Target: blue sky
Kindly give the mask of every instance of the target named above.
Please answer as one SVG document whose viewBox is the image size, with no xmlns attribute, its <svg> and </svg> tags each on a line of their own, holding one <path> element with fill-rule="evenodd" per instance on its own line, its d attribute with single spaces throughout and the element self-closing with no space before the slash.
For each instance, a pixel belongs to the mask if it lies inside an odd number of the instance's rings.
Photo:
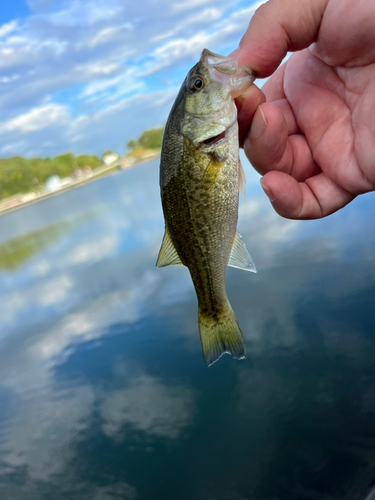
<svg viewBox="0 0 375 500">
<path fill-rule="evenodd" d="M 163 124 L 180 85 L 189 68 L 196 62 L 203 47 L 225 55 L 236 47 L 255 9 L 261 2 L 213 0 L 48 0 L 13 0 L 2 6 L 0 13 L 0 157 L 17 155 L 32 156 L 50 156 L 68 151 L 100 154 L 108 148 L 123 154 L 127 140 L 138 137 L 144 129 Z"/>
</svg>

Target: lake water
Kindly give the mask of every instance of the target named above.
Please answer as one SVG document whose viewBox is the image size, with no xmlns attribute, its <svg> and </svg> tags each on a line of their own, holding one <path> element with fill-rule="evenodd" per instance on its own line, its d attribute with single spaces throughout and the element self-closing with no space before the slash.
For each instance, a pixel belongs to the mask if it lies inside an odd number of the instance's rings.
<svg viewBox="0 0 375 500">
<path fill-rule="evenodd" d="M 246 200 L 241 201 L 239 229 L 257 267 L 259 274 L 227 269 L 227 292 L 244 334 L 248 359 L 238 362 L 225 355 L 208 370 L 203 362 L 197 324 L 197 301 L 187 270 L 179 265 L 156 270 L 155 263 L 164 229 L 158 187 L 158 160 L 101 179 L 0 217 L 0 500 L 298 500 L 321 499 L 370 500 L 375 483 L 375 195 L 362 196 L 337 214 L 320 221 L 288 221 L 276 215 L 260 188 L 257 174 L 244 164 L 248 179 Z"/>
</svg>

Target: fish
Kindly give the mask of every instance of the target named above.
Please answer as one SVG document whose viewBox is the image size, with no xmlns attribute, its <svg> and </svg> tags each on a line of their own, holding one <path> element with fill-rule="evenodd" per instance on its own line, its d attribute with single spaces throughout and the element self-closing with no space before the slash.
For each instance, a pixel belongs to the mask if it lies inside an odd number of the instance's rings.
<svg viewBox="0 0 375 500">
<path fill-rule="evenodd" d="M 160 268 L 171 265 L 185 265 L 189 270 L 198 300 L 198 323 L 204 359 L 209 367 L 226 352 L 237 359 L 246 358 L 242 332 L 226 294 L 225 285 L 225 271 L 227 266 L 257 272 L 254 263 L 237 230 L 239 195 L 239 190 L 244 191 L 245 177 L 239 158 L 239 148 L 237 110 L 234 99 L 240 95 L 253 83 L 255 76 L 251 70 L 238 65 L 237 61 L 204 49 L 198 62 L 187 74 L 169 114 L 163 135 L 160 164 L 160 191 L 165 224 L 165 230 L 156 265 Z"/>
</svg>

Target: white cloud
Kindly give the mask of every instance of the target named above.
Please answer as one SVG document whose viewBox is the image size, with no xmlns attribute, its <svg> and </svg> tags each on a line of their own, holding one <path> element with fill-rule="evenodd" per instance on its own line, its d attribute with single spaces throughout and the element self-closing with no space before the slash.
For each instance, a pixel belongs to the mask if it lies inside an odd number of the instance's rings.
<svg viewBox="0 0 375 500">
<path fill-rule="evenodd" d="M 32 52 L 30 46 L 26 45 L 22 47 L 16 47 L 9 45 L 0 44 L 0 70 L 5 70 L 12 71 L 12 67 L 25 64 L 32 64 L 36 60 L 35 56 Z"/>
<path fill-rule="evenodd" d="M 18 26 L 18 21 L 16 20 L 14 20 L 10 22 L 2 25 L 1 27 L 0 25 L 0 37 L 7 35 L 15 30 Z"/>
<path fill-rule="evenodd" d="M 32 281 L 30 285 L 16 291 L 12 289 L 8 292 L 4 291 L 1 295 L 0 307 L 1 329 L 0 334 L 6 333 L 16 324 L 22 324 L 25 319 L 25 311 L 33 309 L 31 316 L 34 323 L 44 317 L 45 308 L 55 307 L 56 310 L 63 309 L 65 305 L 71 301 L 74 294 L 74 280 L 66 274 L 61 274 L 50 279 L 46 277 L 43 279 L 42 275 L 49 269 L 48 264 L 44 263 L 41 267 L 34 270 L 32 275 L 39 274 L 38 278 Z M 39 282 L 37 279 L 44 280 Z"/>
<path fill-rule="evenodd" d="M 220 19 L 223 11 L 223 9 L 219 9 L 214 7 L 210 7 L 187 18 L 183 26 L 187 26 L 192 24 L 205 23 L 214 21 Z"/>
<path fill-rule="evenodd" d="M 18 154 L 26 148 L 27 148 L 27 145 L 25 141 L 17 141 L 10 144 L 8 144 L 4 145 L 1 149 L 1 153 L 2 153 L 6 156 L 12 156 Z"/>
<path fill-rule="evenodd" d="M 87 341 L 100 336 L 100 334 L 95 321 L 96 318 L 88 312 L 73 313 L 69 315 L 59 324 L 58 328 L 54 329 L 46 335 L 38 342 L 33 347 L 34 356 L 40 359 L 51 359 L 55 356 L 60 355 L 63 350 L 76 339 Z"/>
<path fill-rule="evenodd" d="M 46 259 L 42 259 L 44 260 L 40 260 L 34 265 L 32 270 L 34 275 L 37 276 L 41 277 L 46 276 L 51 269 L 51 265 L 49 261 Z"/>
<path fill-rule="evenodd" d="M 0 83 L 8 83 L 13 82 L 19 79 L 20 76 L 17 74 L 12 74 L 14 75 L 5 76 L 0 78 Z"/>
<path fill-rule="evenodd" d="M 155 268 L 140 270 L 136 279 L 132 281 L 124 276 L 124 282 L 127 286 L 119 290 L 103 293 L 96 298 L 91 300 L 86 307 L 82 306 L 78 312 L 74 311 L 65 314 L 60 322 L 45 333 L 32 347 L 33 356 L 37 359 L 52 361 L 54 358 L 69 354 L 67 350 L 68 346 L 73 345 L 79 342 L 92 340 L 101 337 L 108 326 L 115 322 L 128 324 L 136 322 L 143 315 L 145 304 L 156 291 L 162 277 Z M 10 324 L 14 319 L 19 311 L 26 304 L 30 305 L 28 294 L 19 294 L 20 297 L 16 303 L 17 296 L 12 297 L 15 302 L 7 320 Z M 43 300 L 38 300 L 35 305 L 44 304 Z M 47 290 L 47 285 L 40 292 L 45 296 L 43 292 Z M 43 309 L 38 313 L 43 314 Z M 32 294 L 35 295 L 35 289 Z"/>
<path fill-rule="evenodd" d="M 200 32 L 188 39 L 182 38 L 176 39 L 169 41 L 162 46 L 158 47 L 152 54 L 154 62 L 150 64 L 150 68 L 145 71 L 144 75 L 148 75 L 165 67 L 172 65 L 178 60 L 199 53 L 205 47 L 209 45 L 209 40 L 213 36 L 203 32 Z"/>
<path fill-rule="evenodd" d="M 82 74 L 86 78 L 92 77 L 100 75 L 108 75 L 118 70 L 119 66 L 115 63 L 107 64 L 103 60 L 102 62 L 98 62 L 78 65 L 74 68 L 74 72 L 75 71 Z"/>
<path fill-rule="evenodd" d="M 233 38 L 237 33 L 239 40 L 249 21 L 251 16 L 257 8 L 262 2 L 256 4 L 239 12 L 235 12 L 227 18 L 221 18 L 219 22 L 215 25 L 215 30 L 204 29 L 192 36 L 176 38 L 169 41 L 155 49 L 152 53 L 153 61 L 149 64 L 145 74 L 147 75 L 166 67 L 174 65 L 177 61 L 185 59 L 187 57 L 198 57 L 203 48 L 214 48 L 224 44 L 226 39 Z M 212 20 L 220 18 L 221 12 L 216 8 L 214 9 L 207 9 L 202 12 L 195 14 L 190 19 L 191 24 L 198 24 L 208 16 Z"/>
<path fill-rule="evenodd" d="M 169 31 L 160 33 L 152 39 L 152 42 L 156 43 L 176 35 L 185 29 L 190 25 L 208 24 L 208 22 L 212 22 L 220 18 L 222 14 L 222 10 L 213 7 L 209 8 L 185 18 L 175 25 L 173 29 Z"/>
<path fill-rule="evenodd" d="M 108 43 L 116 39 L 120 31 L 124 29 L 131 31 L 134 27 L 129 23 L 127 23 L 122 25 L 103 28 L 90 39 L 88 40 L 87 45 L 93 48 L 97 47 L 96 46 Z"/>
<path fill-rule="evenodd" d="M 66 264 L 81 264 L 87 262 L 99 261 L 111 254 L 118 244 L 118 240 L 115 234 L 102 237 L 99 241 L 90 241 L 80 244 L 75 248 L 72 251 L 66 258 Z"/>
<path fill-rule="evenodd" d="M 122 2 L 118 0 L 108 0 L 104 3 L 98 0 L 91 0 L 87 2 L 82 2 L 78 0 L 71 0 L 69 4 L 67 1 L 67 8 L 48 14 L 44 14 L 44 17 L 56 25 L 60 25 L 73 27 L 84 24 L 89 26 L 105 22 L 114 18 L 118 15 L 122 13 L 123 9 Z"/>
<path fill-rule="evenodd" d="M 75 452 L 70 446 L 71 439 L 76 438 L 77 433 L 86 427 L 85 419 L 91 414 L 94 394 L 90 386 L 77 386 L 66 391 L 62 390 L 58 391 L 51 383 L 50 374 L 46 365 L 40 362 L 36 363 L 30 357 L 22 360 L 22 366 L 15 366 L 13 373 L 9 374 L 3 383 L 3 387 L 10 389 L 15 397 L 11 406 L 11 411 L 17 413 L 17 417 L 7 429 L 6 434 L 2 436 L 1 445 L 1 450 L 4 462 L 10 467 L 26 466 L 31 479 L 46 479 L 54 474 L 62 473 Z"/>
<path fill-rule="evenodd" d="M 275 259 L 279 254 L 280 245 L 292 240 L 299 229 L 300 225 L 300 221 L 281 218 L 276 214 L 270 206 L 268 198 L 264 195 L 258 192 L 256 198 L 250 195 L 246 197 L 245 201 L 240 203 L 239 214 L 239 232 L 244 234 L 244 241 L 254 260 L 259 272 L 259 264 L 254 257 L 258 252 L 261 257 L 262 268 L 275 265 Z M 255 242 L 251 237 L 251 231 L 247 230 L 250 224 L 257 237 Z"/>
<path fill-rule="evenodd" d="M 130 68 L 118 76 L 110 78 L 103 78 L 93 81 L 88 84 L 80 95 L 80 98 L 91 98 L 100 99 L 108 101 L 117 101 L 121 97 L 143 87 L 143 83 L 138 79 L 134 68 Z"/>
<path fill-rule="evenodd" d="M 102 486 L 96 488 L 92 500 L 134 500 L 137 496 L 136 488 L 122 482 L 123 483 L 116 483 L 109 486 Z"/>
<path fill-rule="evenodd" d="M 126 434 L 122 431 L 122 427 L 127 424 L 151 436 L 162 437 L 177 439 L 190 424 L 194 413 L 194 400 L 192 391 L 182 386 L 165 386 L 157 379 L 144 374 L 131 380 L 129 387 L 113 391 L 103 395 L 100 411 L 104 421 L 103 432 L 108 436 L 118 441 L 126 440 Z"/>
<path fill-rule="evenodd" d="M 47 282 L 44 286 L 39 289 L 38 302 L 44 306 L 49 306 L 55 304 L 60 303 L 66 299 L 71 291 L 74 285 L 73 281 L 67 275 L 62 275 L 62 276 Z"/>
<path fill-rule="evenodd" d="M 76 119 L 70 129 L 71 135 L 69 138 L 76 136 L 77 141 L 74 149 L 78 151 L 89 151 L 95 143 L 97 153 L 109 149 L 116 151 L 122 150 L 126 141 L 131 138 L 136 138 L 142 133 L 145 128 L 145 116 L 148 122 L 154 126 L 159 126 L 165 123 L 170 108 L 177 93 L 177 88 L 169 88 L 161 91 L 152 92 L 145 94 L 140 93 L 121 100 L 109 105 L 103 109 L 94 113 L 90 116 L 81 116 Z M 112 130 L 111 137 L 103 136 L 102 130 Z"/>
<path fill-rule="evenodd" d="M 240 203 L 239 210 L 239 217 L 243 220 L 250 218 L 254 216 L 260 212 L 261 204 L 259 200 L 259 199 L 248 198 L 246 199 Z"/>
<path fill-rule="evenodd" d="M 19 293 L 18 291 L 13 290 L 2 294 L 0 304 L 0 315 L 2 327 L 0 333 L 0 338 L 13 323 L 16 319 L 20 311 L 24 310 L 28 307 L 29 303 L 27 298 L 23 293 Z"/>
<path fill-rule="evenodd" d="M 261 5 L 265 3 L 263 0 L 253 3 L 248 7 L 244 8 L 245 9 L 236 10 L 231 14 L 228 20 L 231 23 L 236 22 L 240 22 L 243 26 L 247 27 L 248 24 L 250 20 L 256 9 L 260 7 Z M 223 23 L 225 23 L 225 20 L 222 20 Z"/>
<path fill-rule="evenodd" d="M 0 130 L 7 132 L 18 131 L 16 132 L 26 133 L 33 132 L 53 126 L 62 126 L 68 122 L 69 116 L 66 107 L 56 103 L 53 103 L 31 109 L 26 113 L 19 115 L 4 123 L 0 124 Z"/>
<path fill-rule="evenodd" d="M 172 8 L 177 11 L 183 11 L 197 7 L 213 2 L 215 0 L 191 0 L 188 2 L 180 2 L 174 3 L 172 4 Z"/>
</svg>

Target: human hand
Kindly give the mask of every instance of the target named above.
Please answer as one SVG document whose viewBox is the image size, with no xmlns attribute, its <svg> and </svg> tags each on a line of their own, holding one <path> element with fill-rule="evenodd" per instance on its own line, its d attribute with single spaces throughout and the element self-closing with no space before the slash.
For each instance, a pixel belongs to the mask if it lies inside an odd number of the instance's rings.
<svg viewBox="0 0 375 500">
<path fill-rule="evenodd" d="M 375 190 L 375 8 L 373 0 L 270 0 L 256 11 L 238 49 L 232 54 L 239 62 L 254 70 L 259 78 L 271 76 L 260 91 L 253 86 L 238 102 L 238 117 L 241 141 L 247 156 L 256 170 L 264 176 L 261 182 L 275 209 L 282 216 L 294 219 L 312 219 L 326 216 L 343 207 L 358 195 Z M 288 51 L 297 51 L 280 67 L 274 72 Z"/>
</svg>

